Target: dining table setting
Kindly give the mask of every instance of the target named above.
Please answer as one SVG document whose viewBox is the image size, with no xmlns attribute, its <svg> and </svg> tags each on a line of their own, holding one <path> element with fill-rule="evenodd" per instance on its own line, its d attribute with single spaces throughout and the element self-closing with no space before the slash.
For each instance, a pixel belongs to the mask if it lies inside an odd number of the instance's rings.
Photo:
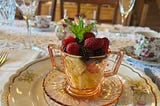
<svg viewBox="0 0 160 106">
<path fill-rule="evenodd" d="M 66 13 L 64 18 L 58 21 L 51 21 L 51 15 L 35 15 L 39 0 L 33 0 L 27 3 L 22 0 L 1 0 L 0 3 L 0 56 L 0 106 L 26 106 L 104 106 L 160 106 L 160 33 L 147 27 L 133 26 L 124 26 L 128 15 L 134 6 L 135 0 L 129 0 L 129 6 L 125 7 L 126 4 L 124 0 L 119 0 L 120 10 L 122 18 L 122 24 L 96 23 L 97 19 L 91 20 L 81 15 L 77 16 L 71 22 Z M 16 7 L 20 12 L 24 19 L 24 20 L 14 19 Z"/>
<path fill-rule="evenodd" d="M 113 25 L 109 24 L 96 24 L 96 31 L 94 31 L 97 37 L 103 38 L 104 37 L 108 38 L 110 42 L 109 48 L 112 50 L 121 50 L 125 51 L 124 57 L 121 63 L 117 74 L 113 76 L 106 77 L 103 90 L 101 96 L 94 99 L 85 100 L 77 99 L 67 93 L 64 88 L 65 74 L 58 70 L 64 70 L 60 54 L 56 54 L 55 58 L 56 64 L 58 68 L 53 67 L 51 56 L 48 50 L 49 44 L 53 44 L 59 47 L 62 41 L 62 37 L 61 34 L 66 36 L 71 33 L 64 29 L 64 20 L 57 22 L 49 22 L 51 23 L 49 28 L 35 28 L 35 24 L 31 27 L 32 33 L 31 37 L 32 45 L 36 46 L 39 49 L 30 49 L 26 48 L 27 37 L 26 22 L 23 20 L 16 20 L 10 25 L 2 25 L 0 29 L 0 50 L 8 53 L 6 58 L 4 62 L 0 67 L 0 88 L 1 102 L 0 100 L 2 106 L 20 106 L 22 103 L 26 106 L 48 106 L 70 105 L 93 106 L 102 105 L 125 106 L 160 106 L 160 87 L 159 83 L 160 79 L 159 75 L 160 73 L 160 66 L 159 61 L 147 61 L 140 58 L 134 58 L 137 56 L 133 52 L 138 33 L 145 32 L 157 34 L 159 37 L 160 33 L 153 30 L 147 27 L 124 26 L 117 24 Z M 115 62 L 115 55 L 109 57 L 108 62 L 109 66 L 112 66 Z M 74 63 L 74 67 L 80 67 L 75 65 Z"/>
</svg>

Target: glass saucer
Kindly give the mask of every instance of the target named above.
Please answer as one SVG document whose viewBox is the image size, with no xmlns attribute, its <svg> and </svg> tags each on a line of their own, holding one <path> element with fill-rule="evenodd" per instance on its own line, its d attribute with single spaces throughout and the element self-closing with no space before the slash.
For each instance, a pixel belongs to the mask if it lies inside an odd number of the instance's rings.
<svg viewBox="0 0 160 106">
<path fill-rule="evenodd" d="M 109 77 L 105 77 L 102 86 L 102 92 L 100 96 L 92 99 L 85 100 L 81 100 L 71 96 L 65 91 L 65 87 L 66 83 L 65 78 L 65 74 L 57 70 L 53 70 L 52 72 L 48 73 L 44 79 L 43 83 L 43 87 L 45 98 L 48 104 L 51 105 L 55 103 L 56 101 L 59 104 L 67 106 L 79 106 L 77 105 L 84 106 L 92 106 L 109 105 L 117 101 L 121 95 L 123 90 L 123 85 L 118 75 L 113 76 Z"/>
</svg>

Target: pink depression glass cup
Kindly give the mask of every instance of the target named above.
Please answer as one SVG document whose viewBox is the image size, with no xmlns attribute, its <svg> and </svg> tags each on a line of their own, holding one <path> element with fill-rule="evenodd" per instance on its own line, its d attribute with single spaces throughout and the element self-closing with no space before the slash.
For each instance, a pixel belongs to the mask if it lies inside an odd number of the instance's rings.
<svg viewBox="0 0 160 106">
<path fill-rule="evenodd" d="M 114 75 L 118 74 L 117 73 L 122 60 L 123 60 L 124 52 L 122 51 L 111 51 L 107 54 L 99 56 L 96 56 L 85 58 L 81 56 L 72 55 L 64 52 L 61 50 L 60 50 L 61 52 L 62 62 L 64 66 L 64 70 L 62 71 L 66 76 L 66 84 L 65 89 L 68 94 L 77 98 L 82 99 L 88 99 L 96 97 L 100 95 L 101 93 L 102 88 L 102 84 L 104 77 L 108 77 Z M 118 58 L 113 68 L 114 69 L 110 71 L 106 71 L 107 63 L 107 56 L 111 54 L 117 54 L 118 56 Z M 56 63 L 54 57 L 55 59 L 56 54 L 55 50 L 58 50 L 54 44 L 49 44 L 48 49 L 52 64 L 54 68 L 56 67 Z"/>
</svg>

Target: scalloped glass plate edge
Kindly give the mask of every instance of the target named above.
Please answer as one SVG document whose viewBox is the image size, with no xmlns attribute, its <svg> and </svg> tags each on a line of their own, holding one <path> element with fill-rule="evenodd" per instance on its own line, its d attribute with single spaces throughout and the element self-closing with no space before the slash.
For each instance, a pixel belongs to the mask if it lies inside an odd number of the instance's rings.
<svg viewBox="0 0 160 106">
<path fill-rule="evenodd" d="M 118 75 L 111 76 L 109 77 L 105 77 L 102 86 L 102 91 L 100 95 L 98 97 L 85 100 L 77 99 L 76 98 L 71 96 L 66 93 L 65 88 L 65 75 L 61 72 L 57 70 L 55 70 L 47 74 L 43 81 L 43 88 L 45 92 L 45 96 L 47 99 L 47 95 L 53 102 L 56 102 L 62 105 L 69 106 L 73 106 L 82 105 L 86 104 L 90 106 L 97 105 L 108 105 L 112 104 L 118 100 L 122 93 L 123 89 L 123 85 L 121 80 Z M 46 99 L 48 103 L 48 104 L 52 104 L 52 102 L 50 100 Z"/>
</svg>

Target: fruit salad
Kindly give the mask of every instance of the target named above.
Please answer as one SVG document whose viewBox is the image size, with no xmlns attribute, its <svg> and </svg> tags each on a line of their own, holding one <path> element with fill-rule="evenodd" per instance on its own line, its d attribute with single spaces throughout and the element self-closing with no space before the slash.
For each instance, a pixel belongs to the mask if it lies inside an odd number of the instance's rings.
<svg viewBox="0 0 160 106">
<path fill-rule="evenodd" d="M 86 26 L 84 26 L 83 21 L 81 17 L 79 17 L 78 22 L 79 23 L 72 23 L 71 21 L 67 20 L 65 20 L 66 24 L 69 25 L 70 28 L 72 32 L 75 36 L 67 36 L 64 40 L 63 38 L 62 43 L 61 50 L 63 51 L 64 57 L 63 55 L 63 60 L 65 67 L 65 72 L 67 76 L 67 80 L 69 84 L 70 85 L 74 88 L 83 89 L 93 89 L 99 85 L 103 78 L 104 72 L 104 71 L 106 67 L 106 59 L 105 59 L 107 55 L 105 54 L 108 54 L 109 42 L 108 38 L 97 38 L 94 33 L 91 32 L 92 29 L 95 23 L 92 23 Z"/>
</svg>

